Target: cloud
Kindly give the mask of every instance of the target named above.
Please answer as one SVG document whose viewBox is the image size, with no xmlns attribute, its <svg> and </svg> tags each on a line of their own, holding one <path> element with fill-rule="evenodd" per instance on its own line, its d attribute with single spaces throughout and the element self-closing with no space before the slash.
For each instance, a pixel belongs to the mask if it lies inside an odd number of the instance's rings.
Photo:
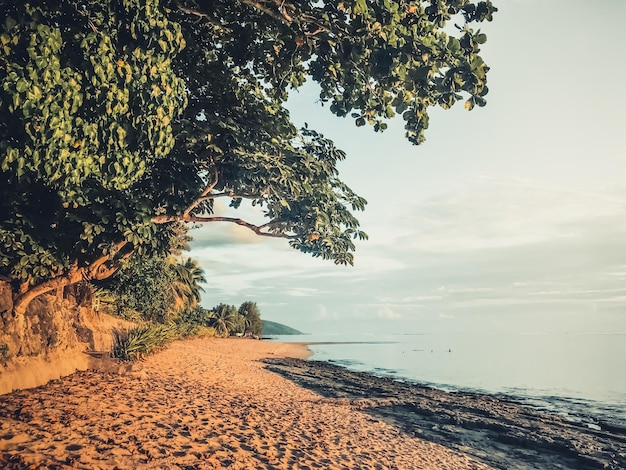
<svg viewBox="0 0 626 470">
<path fill-rule="evenodd" d="M 420 295 L 400 297 L 392 296 L 385 296 L 377 297 L 377 301 L 383 303 L 408 304 L 417 304 L 426 302 L 439 301 L 445 298 L 439 294 L 427 294 L 425 295 Z"/>
<path fill-rule="evenodd" d="M 286 295 L 294 297 L 310 297 L 315 295 L 319 293 L 319 289 L 315 288 L 297 287 L 293 287 L 295 288 L 290 289 L 285 292 Z"/>
<path fill-rule="evenodd" d="M 624 137 L 624 96 L 616 96 L 611 86 L 600 86 L 592 74 L 570 74 L 582 50 L 598 52 L 605 63 L 617 52 L 603 36 L 556 34 L 555 24 L 586 26 L 604 24 L 604 30 L 617 39 L 620 15 L 611 10 L 578 5 L 568 10 L 568 23 L 555 21 L 563 11 L 559 4 L 549 5 L 530 43 L 517 41 L 516 35 L 534 14 L 531 0 L 516 0 L 500 10 L 497 21 L 485 25 L 490 39 L 483 51 L 491 69 L 489 106 L 471 113 L 432 110 L 428 141 L 417 149 L 402 140 L 403 121 L 391 122 L 389 131 L 381 135 L 353 125 L 351 120 L 334 119 L 317 103 L 319 87 L 303 87 L 288 103 L 296 122 L 309 122 L 349 153 L 339 166 L 346 183 L 369 201 L 366 212 L 357 214 L 371 240 L 358 243 L 355 268 L 343 268 L 293 251 L 284 240 L 263 239 L 240 227 L 209 224 L 197 233 L 192 256 L 200 259 L 206 271 L 211 298 L 218 301 L 255 300 L 266 307 L 262 314 L 310 332 L 324 327 L 379 331 L 399 328 L 417 331 L 461 331 L 494 328 L 536 331 L 549 322 L 552 328 L 610 328 L 623 332 L 626 276 L 626 205 Z M 608 85 L 624 75 L 624 63 L 606 70 L 601 81 Z M 244 207 L 236 214 L 258 220 L 263 214 L 256 208 Z M 554 56 L 561 61 L 549 78 L 533 72 L 554 63 Z M 216 205 L 222 216 L 230 209 Z M 573 40 L 576 47 L 559 47 Z M 399 315 L 400 322 L 388 321 Z"/>
<path fill-rule="evenodd" d="M 612 188 L 594 191 L 587 191 L 549 185 L 516 178 L 497 180 L 492 178 L 478 177 L 465 182 L 464 186 L 453 192 L 449 192 L 415 202 L 402 221 L 402 226 L 393 245 L 403 251 L 408 249 L 416 253 L 429 254 L 454 253 L 526 245 L 549 240 L 565 241 L 578 235 L 591 220 L 603 216 L 612 216 L 623 213 L 626 208 L 626 197 Z"/>
<path fill-rule="evenodd" d="M 324 304 L 317 304 L 317 311 L 315 317 L 315 319 L 319 321 L 320 320 L 325 321 L 337 318 L 337 315 L 333 313 L 333 314 L 330 313 Z"/>
<path fill-rule="evenodd" d="M 379 318 L 389 320 L 398 320 L 402 318 L 402 316 L 398 313 L 394 311 L 388 306 L 384 306 L 384 307 L 379 308 L 376 313 L 376 316 Z"/>
</svg>

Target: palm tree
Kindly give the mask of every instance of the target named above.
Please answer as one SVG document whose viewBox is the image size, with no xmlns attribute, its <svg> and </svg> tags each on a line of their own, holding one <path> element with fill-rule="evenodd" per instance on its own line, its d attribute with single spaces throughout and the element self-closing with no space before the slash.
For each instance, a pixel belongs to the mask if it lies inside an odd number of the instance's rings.
<svg viewBox="0 0 626 470">
<path fill-rule="evenodd" d="M 262 333 L 262 325 L 259 308 L 255 302 L 247 301 L 242 303 L 238 311 L 243 320 L 244 332 L 243 330 L 244 335 L 251 335 L 260 336 Z"/>
<path fill-rule="evenodd" d="M 197 262 L 198 261 L 188 258 L 182 263 L 177 261 L 173 261 L 170 268 L 173 276 L 173 280 L 171 286 L 174 298 L 174 311 L 180 311 L 186 308 L 194 308 L 199 302 L 201 297 L 200 292 L 205 292 L 200 284 L 206 282 L 204 272 Z"/>
<path fill-rule="evenodd" d="M 215 329 L 217 334 L 220 336 L 227 337 L 236 327 L 239 319 L 237 309 L 233 306 L 224 304 L 220 304 L 212 310 L 212 325 Z"/>
</svg>

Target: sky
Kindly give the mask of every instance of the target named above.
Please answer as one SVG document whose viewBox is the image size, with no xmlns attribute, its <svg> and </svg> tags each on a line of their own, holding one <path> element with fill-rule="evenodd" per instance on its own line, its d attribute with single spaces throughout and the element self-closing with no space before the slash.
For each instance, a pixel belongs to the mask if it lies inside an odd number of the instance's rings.
<svg viewBox="0 0 626 470">
<path fill-rule="evenodd" d="M 238 305 L 250 299 L 259 305 L 262 318 L 277 321 L 309 333 L 448 333 L 491 332 L 552 333 L 626 332 L 626 94 L 622 89 L 626 73 L 626 54 L 621 33 L 626 16 L 626 0 L 494 0 L 499 10 L 493 21 L 480 27 L 489 36 L 481 55 L 489 65 L 487 106 L 467 113 L 460 104 L 450 111 L 433 110 L 424 145 L 412 146 L 403 137 L 402 120 L 392 122 L 385 133 L 375 133 L 371 127 L 356 128 L 352 120 L 337 118 L 318 103 L 315 86 L 307 86 L 292 95 L 288 106 L 296 125 L 306 123 L 335 141 L 349 156 L 340 166 L 340 177 L 369 203 L 365 212 L 356 214 L 370 240 L 357 243 L 354 267 L 340 267 L 295 251 L 283 240 L 260 238 L 240 226 L 209 224 L 190 233 L 195 238 L 190 255 L 200 262 L 208 278 L 202 303 L 207 309 L 221 302 Z"/>
</svg>

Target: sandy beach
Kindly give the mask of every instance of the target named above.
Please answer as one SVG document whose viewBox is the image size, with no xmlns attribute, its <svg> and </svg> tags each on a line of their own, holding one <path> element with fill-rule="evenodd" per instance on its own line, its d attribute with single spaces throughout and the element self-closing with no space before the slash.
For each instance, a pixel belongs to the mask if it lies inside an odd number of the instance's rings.
<svg viewBox="0 0 626 470">
<path fill-rule="evenodd" d="M 361 406 L 348 400 L 329 398 L 300 386 L 267 369 L 263 359 L 288 357 L 303 358 L 309 354 L 305 346 L 239 339 L 210 339 L 178 342 L 132 367 L 119 371 L 110 363 L 97 370 L 76 373 L 38 388 L 18 391 L 0 397 L 0 467 L 5 468 L 62 468 L 107 469 L 153 468 L 218 469 L 491 469 L 462 453 L 411 435 L 363 411 Z"/>
</svg>

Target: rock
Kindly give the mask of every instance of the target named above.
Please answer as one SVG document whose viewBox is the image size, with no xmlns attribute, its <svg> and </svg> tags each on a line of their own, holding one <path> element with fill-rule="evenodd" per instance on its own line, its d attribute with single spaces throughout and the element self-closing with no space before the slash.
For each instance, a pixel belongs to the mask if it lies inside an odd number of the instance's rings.
<svg viewBox="0 0 626 470">
<path fill-rule="evenodd" d="M 573 468 L 602 468 L 614 470 L 626 468 L 626 429 L 623 424 L 603 421 L 596 427 L 580 422 L 571 422 L 559 416 L 536 410 L 505 399 L 476 393 L 446 392 L 428 387 L 350 371 L 328 362 L 270 358 L 265 360 L 267 368 L 329 399 L 342 400 L 359 398 L 368 402 L 364 412 L 393 424 L 408 433 L 458 450 L 497 468 L 517 469 L 538 468 L 545 470 L 569 470 Z"/>
</svg>

